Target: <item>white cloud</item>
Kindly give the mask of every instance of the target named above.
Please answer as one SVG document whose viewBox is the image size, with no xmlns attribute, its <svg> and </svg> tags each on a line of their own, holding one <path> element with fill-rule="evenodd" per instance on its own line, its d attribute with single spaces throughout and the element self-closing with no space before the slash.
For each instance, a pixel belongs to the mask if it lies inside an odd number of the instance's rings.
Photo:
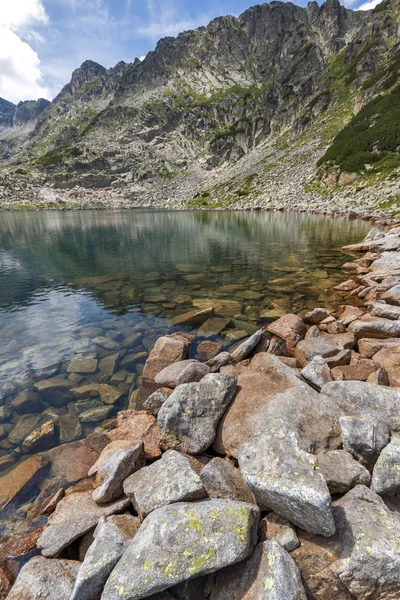
<svg viewBox="0 0 400 600">
<path fill-rule="evenodd" d="M 357 10 L 365 11 L 374 9 L 377 5 L 381 3 L 382 0 L 371 0 L 367 2 L 366 2 L 357 8 Z"/>
<path fill-rule="evenodd" d="M 14 32 L 8 28 L 0 26 L 0 96 L 15 103 L 21 100 L 36 99 L 40 97 L 44 97 L 49 98 L 50 94 L 46 87 L 41 84 L 40 60 L 36 52 Z"/>
<path fill-rule="evenodd" d="M 6 5 L 3 1 L 0 13 L 0 97 L 16 103 L 22 100 L 36 99 L 40 97 L 50 98 L 49 90 L 42 84 L 42 76 L 39 57 L 28 42 L 35 41 L 40 43 L 44 38 L 33 28 L 37 25 L 43 25 L 49 21 L 41 0 L 10 0 Z"/>
</svg>

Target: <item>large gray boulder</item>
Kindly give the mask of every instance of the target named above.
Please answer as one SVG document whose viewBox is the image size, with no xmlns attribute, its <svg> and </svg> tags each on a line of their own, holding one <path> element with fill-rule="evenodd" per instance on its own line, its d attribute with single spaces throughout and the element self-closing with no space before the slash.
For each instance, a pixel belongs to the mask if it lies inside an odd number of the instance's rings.
<svg viewBox="0 0 400 600">
<path fill-rule="evenodd" d="M 61 551 L 78 538 L 82 536 L 90 530 L 95 527 L 102 516 L 106 517 L 124 511 L 130 504 L 129 500 L 125 498 L 111 503 L 101 505 L 97 505 L 93 499 L 90 491 L 86 492 L 78 492 L 68 495 L 59 502 L 54 512 L 50 517 L 46 526 L 37 543 L 37 547 L 42 550 L 43 555 L 49 557 L 54 557 L 59 555 Z"/>
<path fill-rule="evenodd" d="M 344 416 L 339 419 L 341 425 L 343 444 L 344 449 L 348 452 L 359 462 L 364 466 L 371 471 L 384 447 L 389 443 L 390 437 L 390 429 L 389 425 L 370 416 L 360 417 Z"/>
<path fill-rule="evenodd" d="M 355 487 L 336 503 L 334 509 L 337 531 L 335 538 L 336 543 L 341 547 L 340 559 L 330 567 L 355 597 L 360 600 L 366 598 L 374 600 L 398 598 L 400 586 L 400 554 L 399 550 L 400 522 L 398 514 L 391 512 L 376 493 L 362 485 Z"/>
<path fill-rule="evenodd" d="M 395 430 L 400 428 L 400 389 L 391 388 L 369 383 L 358 381 L 338 381 L 327 383 L 322 389 L 322 393 L 330 398 L 338 407 L 343 415 L 362 417 L 370 416 L 378 420 L 388 423 Z"/>
<path fill-rule="evenodd" d="M 333 535 L 335 528 L 331 508 L 331 497 L 325 480 L 316 467 L 315 458 L 303 451 L 300 447 L 298 434 L 285 422 L 276 420 L 271 425 L 254 436 L 242 447 L 239 456 L 239 465 L 244 479 L 254 494 L 260 506 L 268 507 L 298 526 L 310 532 L 326 536 Z"/>
<path fill-rule="evenodd" d="M 373 470 L 372 481 L 371 488 L 379 494 L 397 494 L 400 490 L 400 438 L 398 435 L 393 437 L 389 444 L 382 450 Z"/>
<path fill-rule="evenodd" d="M 251 558 L 237 566 L 228 567 L 217 574 L 216 583 L 209 600 L 303 600 L 307 598 L 297 566 L 290 556 L 277 540 L 274 539 L 258 544 Z"/>
<path fill-rule="evenodd" d="M 103 503 L 118 499 L 123 494 L 123 483 L 126 478 L 140 468 L 145 465 L 144 448 L 142 442 L 135 442 L 122 440 L 118 440 L 108 444 L 101 453 L 99 458 L 89 471 L 88 475 L 94 478 L 96 488 L 93 493 L 93 499 L 99 503 Z"/>
<path fill-rule="evenodd" d="M 231 564 L 242 561 L 252 554 L 257 538 L 257 528 L 259 520 L 259 510 L 256 506 L 244 503 L 221 499 L 200 501 L 196 503 L 179 503 L 155 510 L 146 518 L 137 534 L 112 572 L 101 597 L 102 600 L 121 600 L 121 597 L 131 600 L 139 600 L 166 589 L 185 580 L 216 571 Z"/>
<path fill-rule="evenodd" d="M 110 573 L 139 529 L 140 523 L 139 519 L 127 514 L 117 515 L 106 518 L 102 517 L 99 522 L 94 532 L 94 540 L 87 552 L 78 574 L 70 600 L 93 600 L 99 598 Z"/>
<path fill-rule="evenodd" d="M 256 503 L 254 495 L 244 481 L 239 469 L 238 469 L 226 460 L 216 457 L 209 462 L 202 470 L 200 476 L 206 490 L 207 494 L 210 498 L 223 498 L 235 500 L 251 503 Z"/>
<path fill-rule="evenodd" d="M 11 591 L 7 597 L 7 600 L 69 600 L 73 589 L 74 583 L 81 564 L 77 561 L 49 559 L 40 556 L 36 556 L 28 561 L 22 568 Z"/>
<path fill-rule="evenodd" d="M 216 373 L 206 375 L 201 382 L 179 385 L 164 403 L 158 414 L 158 419 L 161 435 L 161 446 L 165 449 L 174 449 L 191 454 L 198 454 L 207 449 L 213 442 L 215 438 L 217 425 L 232 399 L 236 390 L 236 377 Z"/>
<path fill-rule="evenodd" d="M 178 452 L 171 450 L 162 455 L 161 459 L 150 465 L 141 469 L 126 479 L 124 483 L 124 492 L 131 500 L 140 517 L 144 518 L 155 509 L 176 502 L 191 501 L 204 498 L 206 494 L 203 484 L 199 476 L 193 469 L 188 459 Z"/>
</svg>

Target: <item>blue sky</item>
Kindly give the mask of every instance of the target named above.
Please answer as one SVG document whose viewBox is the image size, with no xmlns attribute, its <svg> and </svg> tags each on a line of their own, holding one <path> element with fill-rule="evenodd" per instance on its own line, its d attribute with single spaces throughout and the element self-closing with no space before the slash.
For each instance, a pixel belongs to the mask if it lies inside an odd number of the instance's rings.
<svg viewBox="0 0 400 600">
<path fill-rule="evenodd" d="M 70 78 L 72 71 L 88 58 L 109 68 L 121 60 L 131 62 L 137 57 L 141 57 L 154 48 L 159 39 L 166 36 L 174 36 L 182 31 L 205 25 L 216 16 L 231 14 L 236 16 L 257 2 L 248 0 L 24 0 L 0 0 L 0 96 L 14 102 L 41 97 L 52 99 Z M 359 0 L 347 0 L 345 4 L 354 8 L 371 8 L 381 0 L 367 0 L 366 4 Z M 296 4 L 305 5 L 307 2 L 300 1 Z"/>
</svg>

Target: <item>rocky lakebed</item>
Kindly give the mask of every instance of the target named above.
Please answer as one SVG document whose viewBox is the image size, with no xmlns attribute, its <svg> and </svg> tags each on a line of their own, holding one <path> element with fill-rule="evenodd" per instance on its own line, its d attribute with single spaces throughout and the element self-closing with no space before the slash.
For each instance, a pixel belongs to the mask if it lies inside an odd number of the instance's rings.
<svg viewBox="0 0 400 600">
<path fill-rule="evenodd" d="M 327 249 L 322 264 L 307 263 L 311 256 L 291 247 L 292 266 L 275 264 L 267 293 L 255 268 L 249 278 L 240 264 L 228 283 L 223 266 L 209 268 L 207 293 L 202 294 L 205 273 L 181 266 L 179 294 L 171 281 L 157 286 L 150 270 L 143 289 L 93 275 L 90 285 L 110 308 L 110 317 L 85 322 L 71 357 L 66 361 L 62 344 L 71 345 L 72 332 L 52 329 L 53 345 L 46 339 L 47 354 L 42 366 L 27 341 L 16 335 L 25 325 L 17 310 L 9 330 L 3 326 L 0 379 L 0 507 L 1 511 L 0 570 L 0 598 L 11 600 L 252 600 L 399 600 L 400 593 L 400 223 L 384 222 L 370 229 L 362 242 L 344 247 L 349 259 L 342 267 L 348 279 L 336 270 L 339 254 Z M 141 295 L 141 308 L 150 318 L 145 324 L 134 310 L 124 311 L 130 295 Z M 56 305 L 44 305 L 49 320 Z M 69 285 L 78 289 L 82 282 L 76 277 Z M 24 379 L 17 378 L 23 363 Z"/>
</svg>

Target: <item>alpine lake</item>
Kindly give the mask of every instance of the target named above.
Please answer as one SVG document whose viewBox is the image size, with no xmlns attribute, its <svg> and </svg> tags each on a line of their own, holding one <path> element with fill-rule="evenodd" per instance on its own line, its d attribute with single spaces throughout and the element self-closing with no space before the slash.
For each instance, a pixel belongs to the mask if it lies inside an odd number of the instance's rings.
<svg viewBox="0 0 400 600">
<path fill-rule="evenodd" d="M 289 312 L 302 313 L 317 306 L 335 307 L 341 301 L 332 288 L 347 279 L 340 266 L 347 260 L 341 246 L 362 240 L 372 226 L 368 222 L 340 217 L 335 218 L 302 213 L 258 212 L 158 211 L 115 211 L 28 212 L 1 213 L 0 223 L 0 481 L 17 463 L 38 452 L 84 438 L 94 430 L 103 431 L 118 411 L 128 408 L 130 394 L 140 386 L 144 364 L 157 338 L 175 331 L 191 331 L 195 337 L 190 357 L 196 356 L 198 344 L 205 340 L 220 342 L 222 350 L 229 349 L 267 323 Z M 199 327 L 176 327 L 170 321 L 179 314 L 210 306 L 215 307 L 215 316 Z M 49 420 L 56 424 L 40 446 L 30 434 Z M 97 383 L 107 384 L 114 389 L 106 398 L 91 397 L 90 386 Z M 87 394 L 72 395 L 70 389 L 89 386 Z M 48 381 L 55 378 L 59 384 L 55 389 Z"/>
</svg>

